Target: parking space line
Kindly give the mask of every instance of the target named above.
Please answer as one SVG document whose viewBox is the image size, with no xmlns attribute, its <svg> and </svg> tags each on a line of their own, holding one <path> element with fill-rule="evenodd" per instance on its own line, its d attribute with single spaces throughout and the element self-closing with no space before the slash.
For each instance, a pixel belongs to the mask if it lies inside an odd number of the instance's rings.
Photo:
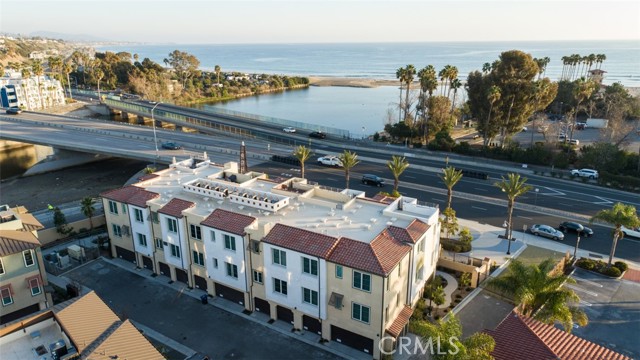
<svg viewBox="0 0 640 360">
<path fill-rule="evenodd" d="M 574 275 L 573 278 L 579 281 L 580 282 L 588 283 L 588 284 L 602 288 L 604 286 L 602 285 L 597 283 L 580 277 Z"/>
<path fill-rule="evenodd" d="M 598 295 L 597 293 L 590 291 L 574 285 L 570 284 L 566 284 L 565 286 L 577 291 L 585 293 L 592 296 L 597 297 Z"/>
<path fill-rule="evenodd" d="M 580 300 L 579 303 L 589 307 L 590 307 L 594 304 L 592 304 L 583 300 Z"/>
</svg>

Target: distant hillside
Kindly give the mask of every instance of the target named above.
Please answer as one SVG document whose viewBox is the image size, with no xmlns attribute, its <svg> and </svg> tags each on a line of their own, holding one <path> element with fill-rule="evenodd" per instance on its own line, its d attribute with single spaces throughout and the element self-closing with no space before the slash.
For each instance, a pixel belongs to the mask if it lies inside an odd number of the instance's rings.
<svg viewBox="0 0 640 360">
<path fill-rule="evenodd" d="M 62 33 L 47 31 L 37 31 L 30 34 L 30 36 L 35 37 L 40 37 L 52 39 L 59 39 L 67 41 L 76 42 L 105 42 L 110 40 L 86 34 L 70 34 Z"/>
<path fill-rule="evenodd" d="M 72 44 L 59 40 L 46 39 L 41 37 L 31 38 L 14 38 L 4 37 L 0 49 L 0 66 L 3 67 L 7 65 L 11 62 L 21 63 L 29 60 L 29 55 L 33 52 L 45 52 L 49 50 L 57 50 L 57 53 L 64 57 L 72 52 L 73 48 Z"/>
</svg>

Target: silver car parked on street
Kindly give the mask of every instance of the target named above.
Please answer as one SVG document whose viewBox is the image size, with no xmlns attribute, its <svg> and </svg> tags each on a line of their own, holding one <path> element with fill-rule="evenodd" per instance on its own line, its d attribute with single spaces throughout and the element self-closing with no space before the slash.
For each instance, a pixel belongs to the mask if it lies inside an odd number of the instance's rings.
<svg viewBox="0 0 640 360">
<path fill-rule="evenodd" d="M 549 238 L 555 240 L 564 240 L 564 234 L 560 231 L 548 225 L 535 224 L 530 228 L 531 233 L 537 236 L 541 236 Z"/>
</svg>

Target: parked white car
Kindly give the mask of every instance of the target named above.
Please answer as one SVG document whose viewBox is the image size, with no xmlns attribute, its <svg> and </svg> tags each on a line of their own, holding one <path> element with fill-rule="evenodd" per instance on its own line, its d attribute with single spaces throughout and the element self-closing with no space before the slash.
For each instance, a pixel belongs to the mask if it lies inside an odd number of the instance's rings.
<svg viewBox="0 0 640 360">
<path fill-rule="evenodd" d="M 576 176 L 585 177 L 591 179 L 597 179 L 598 177 L 598 172 L 597 170 L 589 169 L 575 169 L 570 171 L 572 176 Z"/>
<path fill-rule="evenodd" d="M 623 226 L 621 226 L 621 229 L 624 234 L 624 237 L 631 237 L 640 238 L 640 228 L 630 229 Z"/>
<path fill-rule="evenodd" d="M 322 165 L 338 167 L 342 167 L 343 165 L 339 158 L 336 156 L 330 155 L 326 155 L 328 156 L 321 157 L 317 159 L 318 164 Z"/>
</svg>

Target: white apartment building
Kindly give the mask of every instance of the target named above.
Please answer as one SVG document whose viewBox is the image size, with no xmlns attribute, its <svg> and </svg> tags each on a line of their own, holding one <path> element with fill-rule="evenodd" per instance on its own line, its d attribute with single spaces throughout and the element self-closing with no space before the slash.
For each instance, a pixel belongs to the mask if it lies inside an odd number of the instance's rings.
<svg viewBox="0 0 640 360">
<path fill-rule="evenodd" d="M 63 88 L 59 80 L 53 79 L 47 76 L 33 76 L 26 79 L 22 77 L 20 72 L 6 72 L 0 79 L 0 103 L 1 107 L 19 107 L 25 110 L 32 111 L 40 110 L 65 104 L 65 97 Z"/>
<path fill-rule="evenodd" d="M 240 174 L 236 163 L 216 164 L 207 159 L 190 159 L 171 164 L 169 168 L 144 177 L 136 184 L 102 193 L 113 255 L 170 278 L 242 306 L 244 310 L 264 313 L 274 320 L 290 323 L 294 329 L 316 333 L 326 340 L 339 342 L 380 358 L 379 343 L 386 337 L 396 338 L 405 332 L 411 314 L 421 296 L 425 281 L 434 273 L 439 253 L 439 210 L 410 198 L 368 198 L 363 191 L 328 189 L 301 178 L 271 179 L 265 174 L 253 172 Z M 382 346 L 390 348 L 396 345 L 387 340 Z"/>
</svg>

